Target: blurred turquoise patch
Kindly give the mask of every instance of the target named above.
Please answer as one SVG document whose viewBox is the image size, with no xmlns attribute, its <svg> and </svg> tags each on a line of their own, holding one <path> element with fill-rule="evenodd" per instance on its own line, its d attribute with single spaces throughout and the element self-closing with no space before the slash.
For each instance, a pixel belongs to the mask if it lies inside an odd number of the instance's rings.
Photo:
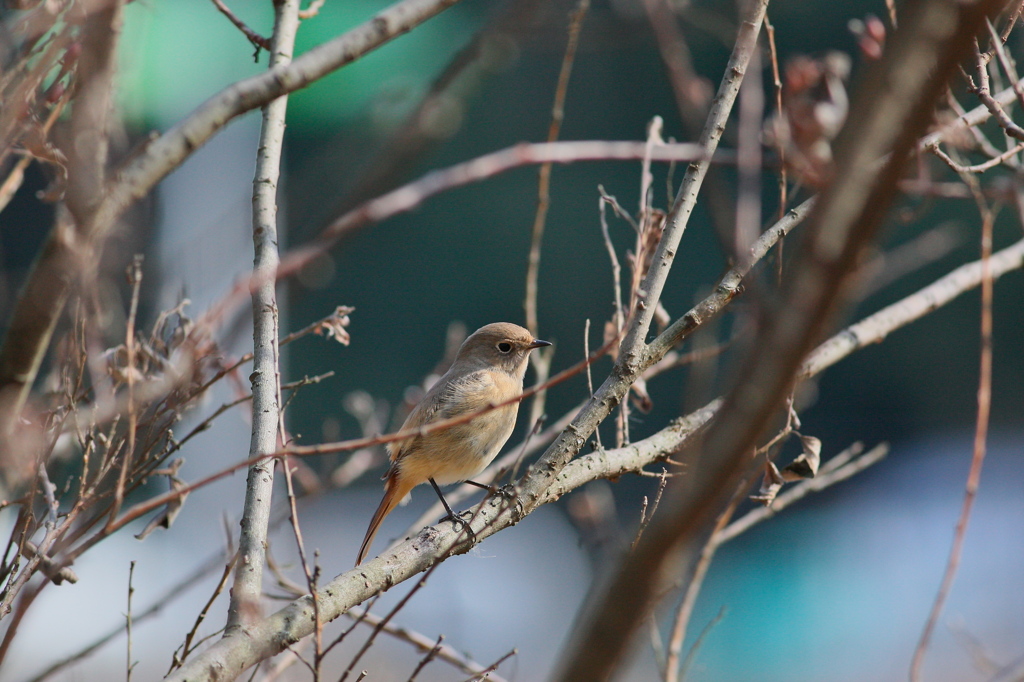
<svg viewBox="0 0 1024 682">
<path fill-rule="evenodd" d="M 254 47 L 208 0 L 177 0 L 173 2 L 135 2 L 126 7 L 122 48 L 119 102 L 126 119 L 133 124 L 166 127 L 180 120 L 197 106 L 233 82 L 264 72 L 269 56 L 261 50 L 259 64 L 253 62 Z M 476 28 L 471 17 L 455 8 L 447 11 L 305 89 L 293 94 L 289 104 L 289 127 L 307 128 L 346 123 L 357 117 L 370 117 L 383 128 L 400 121 L 454 53 L 471 38 Z M 299 31 L 296 53 L 300 54 L 355 27 L 391 4 L 374 0 L 327 0 L 316 17 L 303 21 Z M 271 3 L 248 0 L 224 0 L 231 10 L 254 30 L 268 36 L 273 22 Z"/>
</svg>

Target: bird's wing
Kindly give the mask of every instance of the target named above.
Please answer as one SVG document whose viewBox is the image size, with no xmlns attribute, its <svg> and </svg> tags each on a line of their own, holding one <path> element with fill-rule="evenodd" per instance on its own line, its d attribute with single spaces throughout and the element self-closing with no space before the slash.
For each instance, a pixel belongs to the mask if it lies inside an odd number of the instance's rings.
<svg viewBox="0 0 1024 682">
<path fill-rule="evenodd" d="M 424 423 L 453 418 L 465 414 L 481 410 L 493 399 L 498 390 L 491 371 L 480 370 L 449 379 L 440 385 L 435 400 L 431 401 L 430 413 Z"/>
<path fill-rule="evenodd" d="M 491 372 L 484 370 L 480 370 L 453 377 L 445 376 L 431 389 L 409 415 L 403 425 L 401 430 L 411 429 L 442 420 L 481 410 L 491 402 L 496 391 L 496 385 Z M 421 438 L 414 436 L 388 445 L 391 462 L 396 462 L 410 452 Z"/>
</svg>

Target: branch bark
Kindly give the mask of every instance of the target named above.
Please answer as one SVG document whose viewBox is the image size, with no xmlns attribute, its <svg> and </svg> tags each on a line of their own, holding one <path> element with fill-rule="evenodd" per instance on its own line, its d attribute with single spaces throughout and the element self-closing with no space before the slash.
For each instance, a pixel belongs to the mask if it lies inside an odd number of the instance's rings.
<svg viewBox="0 0 1024 682">
<path fill-rule="evenodd" d="M 281 419 L 279 356 L 279 320 L 275 275 L 279 263 L 277 219 L 277 195 L 288 99 L 284 95 L 264 106 L 253 188 L 253 205 L 254 277 L 259 282 L 252 292 L 253 333 L 252 412 L 252 428 L 249 457 L 254 458 L 274 452 L 277 448 L 279 427 Z M 263 458 L 249 467 L 239 541 L 239 556 L 228 611 L 226 635 L 261 618 L 262 580 L 266 558 L 266 546 L 273 491 L 275 458 Z M 275 22 L 270 51 L 270 69 L 285 67 L 291 62 L 299 20 L 299 0 L 276 0 L 275 5 Z"/>
</svg>

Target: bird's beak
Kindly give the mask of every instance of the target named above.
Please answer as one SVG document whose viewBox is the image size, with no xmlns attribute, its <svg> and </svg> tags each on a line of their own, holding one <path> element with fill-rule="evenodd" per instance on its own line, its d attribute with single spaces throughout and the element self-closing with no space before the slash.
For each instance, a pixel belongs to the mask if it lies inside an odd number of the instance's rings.
<svg viewBox="0 0 1024 682">
<path fill-rule="evenodd" d="M 553 343 L 544 340 L 534 339 L 532 343 L 527 346 L 528 349 L 533 349 L 542 347 L 551 346 Z"/>
</svg>

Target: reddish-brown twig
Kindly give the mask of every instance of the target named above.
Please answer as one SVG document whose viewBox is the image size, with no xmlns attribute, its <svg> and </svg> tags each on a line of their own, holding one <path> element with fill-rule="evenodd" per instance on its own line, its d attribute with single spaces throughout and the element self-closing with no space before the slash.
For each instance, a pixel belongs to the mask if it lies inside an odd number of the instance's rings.
<svg viewBox="0 0 1024 682">
<path fill-rule="evenodd" d="M 239 18 L 220 0 L 212 0 L 215 6 L 235 27 L 239 29 L 250 43 L 257 48 L 265 50 L 269 52 L 271 48 L 270 40 L 259 34 L 250 28 Z"/>
<path fill-rule="evenodd" d="M 992 308 L 994 280 L 991 262 L 994 213 L 977 190 L 977 181 L 971 176 L 963 175 L 964 180 L 976 193 L 976 199 L 982 219 L 981 250 L 981 300 L 979 378 L 977 397 L 977 413 L 971 464 L 966 482 L 963 502 L 942 581 L 911 662 L 910 673 L 910 682 L 919 682 L 925 657 L 933 632 L 952 587 L 960 562 L 968 524 L 976 497 L 982 468 L 985 457 L 991 405 L 992 377 L 992 337 L 993 325 Z"/>
</svg>

